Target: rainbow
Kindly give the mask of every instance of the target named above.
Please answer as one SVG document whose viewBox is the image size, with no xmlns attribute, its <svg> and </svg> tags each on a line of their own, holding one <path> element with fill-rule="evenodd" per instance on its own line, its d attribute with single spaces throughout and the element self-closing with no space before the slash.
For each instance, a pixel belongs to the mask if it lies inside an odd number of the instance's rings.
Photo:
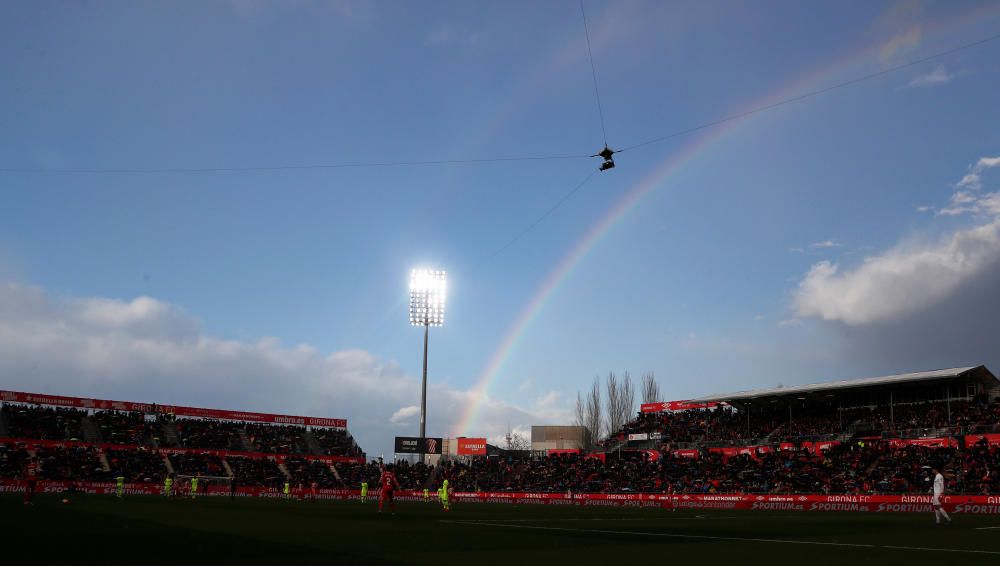
<svg viewBox="0 0 1000 566">
<path fill-rule="evenodd" d="M 744 116 L 703 131 L 679 151 L 673 152 L 648 175 L 626 191 L 621 199 L 593 224 L 547 276 L 510 325 L 470 391 L 471 401 L 457 422 L 452 434 L 459 436 L 474 430 L 480 407 L 488 398 L 488 388 L 497 377 L 525 330 L 538 315 L 549 298 L 596 245 L 644 198 L 660 187 L 685 165 L 693 161 L 718 142 L 734 134 L 760 114 L 752 109 L 765 108 L 778 102 L 810 90 L 866 62 L 881 49 L 882 43 L 875 43 L 853 51 L 835 61 L 799 76 L 772 93 L 748 105 L 744 111 L 732 114 Z M 967 22 L 1000 14 L 996 5 L 987 5 L 929 26 L 925 31 L 939 33 Z"/>
</svg>

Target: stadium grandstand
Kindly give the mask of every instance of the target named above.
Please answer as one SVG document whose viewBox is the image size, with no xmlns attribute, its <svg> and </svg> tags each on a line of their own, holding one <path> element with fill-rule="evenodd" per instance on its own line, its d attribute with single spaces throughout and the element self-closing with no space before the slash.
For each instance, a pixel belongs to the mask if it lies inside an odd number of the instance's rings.
<svg viewBox="0 0 1000 566">
<path fill-rule="evenodd" d="M 29 457 L 36 458 L 41 481 L 69 482 L 69 487 L 80 487 L 89 482 L 108 482 L 122 477 L 129 485 L 162 486 L 168 477 L 208 477 L 228 480 L 250 494 L 266 489 L 278 490 L 286 484 L 311 487 L 315 482 L 325 488 L 345 488 L 334 466 L 365 461 L 364 453 L 347 430 L 344 420 L 80 398 L 7 391 L 0 391 L 0 481 L 18 479 Z"/>
<path fill-rule="evenodd" d="M 979 366 L 706 396 L 692 400 L 644 404 L 633 420 L 598 444 L 595 450 L 495 451 L 489 456 L 443 459 L 434 465 L 398 461 L 395 472 L 403 490 L 436 489 L 445 478 L 458 493 L 617 494 L 926 494 L 932 466 L 949 471 L 951 492 L 984 495 L 1000 494 L 1000 380 L 983 366 Z M 294 490 L 329 490 L 328 496 L 343 496 L 366 482 L 374 486 L 382 470 L 379 462 L 367 462 L 342 421 L 157 405 L 146 405 L 5 392 L 0 417 L 0 481 L 15 481 L 29 457 L 37 457 L 42 480 L 57 482 L 107 482 L 121 476 L 139 492 L 156 493 L 167 476 L 228 478 L 244 494 L 278 493 L 288 485 Z"/>
</svg>

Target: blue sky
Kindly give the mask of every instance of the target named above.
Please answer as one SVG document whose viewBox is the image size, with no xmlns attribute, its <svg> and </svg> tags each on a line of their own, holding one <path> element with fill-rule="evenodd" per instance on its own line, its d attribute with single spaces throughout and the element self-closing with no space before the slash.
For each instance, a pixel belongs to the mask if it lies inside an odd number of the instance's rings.
<svg viewBox="0 0 1000 566">
<path fill-rule="evenodd" d="M 678 399 L 725 390 L 982 363 L 1000 367 L 995 348 L 977 341 L 997 313 L 959 303 L 991 288 L 1000 247 L 996 239 L 999 138 L 997 41 L 687 136 L 627 151 L 515 244 L 490 258 L 599 164 L 589 158 L 471 164 L 217 172 L 70 173 L 57 170 L 232 168 L 593 153 L 603 145 L 578 2 L 243 2 L 185 3 L 5 4 L 0 27 L 0 237 L 2 385 L 6 388 L 344 416 L 368 451 L 384 450 L 391 435 L 417 432 L 411 410 L 421 359 L 420 331 L 406 325 L 406 282 L 410 267 L 430 265 L 450 272 L 448 325 L 432 331 L 429 433 L 497 436 L 507 428 L 566 421 L 575 392 L 609 371 L 655 372 L 666 397 Z M 989 2 L 729 3 L 586 1 L 609 144 L 624 147 L 992 36 L 1000 30 L 1000 10 Z M 557 266 L 621 200 L 672 158 L 678 162 L 582 256 L 526 324 L 481 398 L 472 393 L 513 324 Z M 474 430 L 458 430 L 469 404 L 482 405 Z"/>
</svg>

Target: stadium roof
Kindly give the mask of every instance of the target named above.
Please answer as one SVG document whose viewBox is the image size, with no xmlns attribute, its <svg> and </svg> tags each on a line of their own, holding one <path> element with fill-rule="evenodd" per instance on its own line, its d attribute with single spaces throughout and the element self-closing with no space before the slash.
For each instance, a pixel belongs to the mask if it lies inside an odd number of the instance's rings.
<svg viewBox="0 0 1000 566">
<path fill-rule="evenodd" d="M 979 366 L 944 369 L 887 376 L 835 381 L 793 386 L 741 391 L 725 394 L 716 394 L 689 400 L 695 402 L 745 401 L 765 397 L 774 397 L 822 392 L 829 392 L 880 386 L 889 386 L 921 382 L 937 381 L 960 378 L 977 378 L 987 383 L 997 383 L 997 378 L 984 365 Z"/>
</svg>

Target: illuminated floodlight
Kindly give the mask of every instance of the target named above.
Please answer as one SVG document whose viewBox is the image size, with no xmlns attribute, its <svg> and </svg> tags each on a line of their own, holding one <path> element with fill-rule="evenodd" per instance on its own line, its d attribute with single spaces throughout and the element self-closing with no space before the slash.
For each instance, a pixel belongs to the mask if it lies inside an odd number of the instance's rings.
<svg viewBox="0 0 1000 566">
<path fill-rule="evenodd" d="M 420 269 L 413 269 L 410 275 L 410 300 L 409 317 L 411 325 L 424 327 L 423 360 L 419 432 L 421 450 L 420 457 L 422 462 L 424 458 L 423 451 L 426 426 L 426 403 L 429 327 L 443 325 L 446 299 L 446 273 L 440 270 Z"/>
<path fill-rule="evenodd" d="M 410 275 L 410 303 L 409 316 L 411 325 L 418 326 L 443 326 L 444 320 L 446 297 L 446 272 L 441 270 L 413 269 Z"/>
</svg>

